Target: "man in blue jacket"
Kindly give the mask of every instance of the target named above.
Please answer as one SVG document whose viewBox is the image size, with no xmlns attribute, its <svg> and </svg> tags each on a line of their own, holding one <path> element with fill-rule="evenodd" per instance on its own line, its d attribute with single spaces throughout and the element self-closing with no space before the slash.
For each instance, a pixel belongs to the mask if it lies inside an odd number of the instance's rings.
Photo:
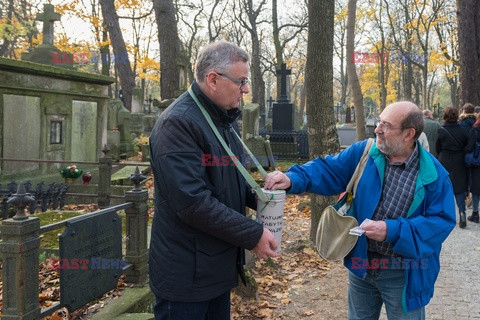
<svg viewBox="0 0 480 320">
<path fill-rule="evenodd" d="M 198 55 L 196 69 L 196 81 L 191 85 L 192 93 L 184 93 L 160 115 L 150 136 L 151 164 L 155 180 L 155 213 L 153 219 L 149 254 L 150 286 L 156 297 L 154 311 L 156 320 L 230 320 L 230 290 L 238 284 L 238 273 L 244 280 L 244 249 L 250 250 L 260 258 L 275 257 L 280 255 L 273 250 L 278 246 L 271 232 L 259 223 L 245 216 L 245 206 L 256 208 L 255 196 L 219 141 L 193 98 L 194 95 L 205 109 L 218 131 L 237 158 L 241 159 L 242 145 L 233 132 L 239 130 L 235 121 L 240 113 L 238 108 L 243 95 L 249 92 L 248 83 L 248 54 L 237 46 L 223 40 L 205 46 Z"/>
<path fill-rule="evenodd" d="M 348 308 L 349 319 L 378 319 L 382 305 L 385 304 L 388 319 L 425 319 L 425 307 L 433 296 L 434 286 L 440 267 L 439 258 L 442 244 L 455 225 L 455 206 L 452 186 L 447 172 L 435 158 L 421 147 L 417 140 L 423 129 L 422 113 L 415 104 L 408 102 L 398 102 L 388 106 L 381 114 L 375 131 L 377 139 L 369 154 L 365 169 L 358 185 L 354 206 L 360 225 L 366 218 L 375 220 L 364 227 L 365 233 L 344 260 L 344 265 L 349 269 Z M 272 173 L 266 178 L 265 189 L 286 189 L 291 193 L 311 192 L 328 196 L 338 194 L 344 191 L 358 163 L 366 144 L 366 140 L 354 144 L 337 155 L 313 160 L 301 166 L 294 165 L 284 174 L 278 171 Z"/>
</svg>

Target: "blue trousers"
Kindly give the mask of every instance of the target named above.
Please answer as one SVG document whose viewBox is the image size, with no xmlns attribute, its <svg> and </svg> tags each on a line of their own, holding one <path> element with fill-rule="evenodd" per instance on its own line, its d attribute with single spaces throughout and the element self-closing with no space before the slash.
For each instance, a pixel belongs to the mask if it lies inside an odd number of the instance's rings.
<svg viewBox="0 0 480 320">
<path fill-rule="evenodd" d="M 230 291 L 210 300 L 199 302 L 177 302 L 156 298 L 156 302 L 154 306 L 154 310 L 155 320 L 230 320 Z"/>
<path fill-rule="evenodd" d="M 383 304 L 385 304 L 388 320 L 425 320 L 425 307 L 405 313 L 402 308 L 402 294 L 404 283 L 404 270 L 400 269 L 378 269 L 369 269 L 365 279 L 361 279 L 349 271 L 348 304 L 348 320 L 368 320 L 379 319 L 380 312 Z"/>
<path fill-rule="evenodd" d="M 466 196 L 465 193 L 454 194 L 456 202 L 459 212 L 464 212 L 466 211 L 465 196 Z"/>
<path fill-rule="evenodd" d="M 480 194 L 472 194 L 472 209 L 473 211 L 477 211 L 478 213 L 479 209 L 480 195 Z"/>
</svg>

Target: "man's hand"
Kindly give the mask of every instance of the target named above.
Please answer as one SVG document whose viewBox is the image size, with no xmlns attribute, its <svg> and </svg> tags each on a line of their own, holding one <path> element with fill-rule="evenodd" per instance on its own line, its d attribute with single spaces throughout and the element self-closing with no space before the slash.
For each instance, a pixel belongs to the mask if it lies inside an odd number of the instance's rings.
<svg viewBox="0 0 480 320">
<path fill-rule="evenodd" d="M 280 189 L 283 190 L 288 189 L 291 185 L 291 181 L 288 177 L 287 175 L 280 171 L 275 171 L 273 172 L 268 174 L 265 180 L 264 187 L 265 189 L 274 190 Z"/>
<path fill-rule="evenodd" d="M 372 221 L 362 225 L 362 229 L 365 230 L 365 236 L 373 240 L 379 241 L 383 241 L 386 239 L 387 233 L 387 229 L 386 222 L 384 221 Z"/>
<path fill-rule="evenodd" d="M 263 259 L 265 259 L 271 257 L 276 257 L 280 256 L 280 253 L 275 252 L 274 250 L 276 250 L 278 245 L 272 233 L 265 227 L 264 228 L 263 233 L 256 247 L 251 250 L 251 252 L 255 254 L 258 258 Z"/>
</svg>

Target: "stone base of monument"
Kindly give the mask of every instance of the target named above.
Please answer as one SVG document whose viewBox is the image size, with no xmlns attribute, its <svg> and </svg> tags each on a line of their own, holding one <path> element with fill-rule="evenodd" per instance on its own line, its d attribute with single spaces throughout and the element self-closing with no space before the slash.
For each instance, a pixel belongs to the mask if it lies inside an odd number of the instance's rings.
<svg viewBox="0 0 480 320">
<path fill-rule="evenodd" d="M 121 296 L 114 300 L 112 299 L 105 301 L 106 306 L 90 317 L 91 320 L 118 319 L 133 319 L 137 320 L 146 319 L 154 319 L 153 310 L 153 306 L 155 298 L 147 283 L 143 286 L 130 288 L 126 288 L 123 292 Z"/>
</svg>

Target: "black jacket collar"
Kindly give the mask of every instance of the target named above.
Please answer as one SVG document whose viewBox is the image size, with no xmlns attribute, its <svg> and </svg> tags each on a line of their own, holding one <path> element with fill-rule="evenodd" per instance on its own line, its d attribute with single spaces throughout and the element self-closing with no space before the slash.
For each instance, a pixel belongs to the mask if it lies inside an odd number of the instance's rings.
<svg viewBox="0 0 480 320">
<path fill-rule="evenodd" d="M 201 90 L 196 81 L 192 82 L 192 89 L 198 99 L 203 105 L 207 111 L 210 115 L 212 119 L 217 125 L 228 126 L 234 122 L 242 112 L 237 108 L 229 110 L 224 110 L 219 106 L 209 99 Z"/>
</svg>

